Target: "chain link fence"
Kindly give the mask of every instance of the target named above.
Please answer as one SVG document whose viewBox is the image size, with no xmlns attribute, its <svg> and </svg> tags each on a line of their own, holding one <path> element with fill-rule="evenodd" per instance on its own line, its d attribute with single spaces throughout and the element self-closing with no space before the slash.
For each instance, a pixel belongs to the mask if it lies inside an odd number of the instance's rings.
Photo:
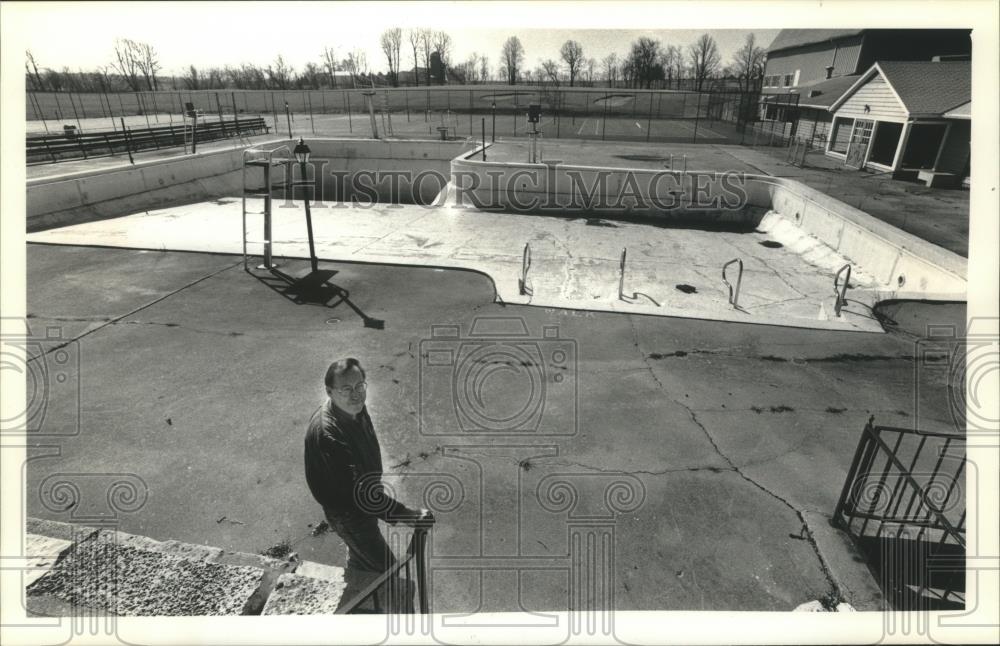
<svg viewBox="0 0 1000 646">
<path fill-rule="evenodd" d="M 538 127 L 544 138 L 680 143 L 718 143 L 778 147 L 789 147 L 796 134 L 798 94 L 771 95 L 735 90 L 696 91 L 578 88 L 498 85 L 484 86 L 330 90 L 225 90 L 116 93 L 28 92 L 26 114 L 28 135 L 57 133 L 70 124 L 82 132 L 120 129 L 122 118 L 130 129 L 183 123 L 186 104 L 191 103 L 204 119 L 225 121 L 244 116 L 262 116 L 278 135 L 370 137 L 374 135 L 410 138 L 495 138 L 524 136 L 527 132 L 526 113 L 528 104 L 541 104 L 543 117 Z"/>
</svg>

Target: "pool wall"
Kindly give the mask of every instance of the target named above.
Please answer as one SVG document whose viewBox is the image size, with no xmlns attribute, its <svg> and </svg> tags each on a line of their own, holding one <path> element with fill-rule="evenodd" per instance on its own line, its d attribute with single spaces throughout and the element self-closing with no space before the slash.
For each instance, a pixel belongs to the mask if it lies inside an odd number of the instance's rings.
<svg viewBox="0 0 1000 646">
<path fill-rule="evenodd" d="M 558 212 L 610 218 L 639 216 L 659 220 L 693 222 L 709 228 L 723 220 L 753 228 L 765 211 L 775 211 L 877 279 L 879 300 L 890 298 L 916 298 L 936 300 L 965 300 L 967 287 L 967 259 L 881 221 L 834 198 L 794 180 L 769 176 L 692 170 L 687 173 L 652 169 L 612 169 L 560 164 L 484 162 L 474 153 L 452 161 L 453 192 L 457 204 L 523 212 Z"/>
<path fill-rule="evenodd" d="M 226 197 L 239 197 L 243 191 L 242 148 L 204 152 L 175 159 L 153 160 L 111 170 L 101 169 L 27 181 L 27 232 Z M 332 200 L 354 197 L 340 192 L 332 172 L 340 171 L 350 177 L 361 171 L 430 171 L 415 191 L 402 174 L 394 196 L 391 179 L 383 177 L 373 187 L 376 202 L 399 200 L 405 203 L 431 203 L 443 187 L 433 178 L 449 176 L 451 159 L 471 146 L 464 142 L 309 139 L 313 162 L 323 166 L 323 199 Z M 284 197 L 285 166 L 278 166 L 273 171 L 272 182 L 279 185 L 275 192 L 276 199 Z M 255 145 L 269 150 L 285 146 L 290 150 L 295 144 L 287 139 Z M 252 186 L 261 184 L 262 172 L 250 170 L 247 182 Z"/>
<path fill-rule="evenodd" d="M 308 139 L 314 162 L 323 164 L 323 199 L 330 201 L 357 197 L 344 191 L 333 175 L 353 177 L 363 171 L 387 173 L 406 170 L 429 177 L 415 187 L 400 173 L 396 191 L 386 176 L 372 182 L 368 192 L 377 202 L 430 203 L 439 195 L 442 177 L 453 180 L 448 192 L 459 205 L 482 204 L 501 210 L 552 211 L 562 215 L 591 214 L 612 219 L 639 216 L 660 220 L 692 222 L 707 228 L 720 223 L 752 228 L 768 210 L 775 211 L 877 279 L 878 299 L 965 300 L 967 286 L 966 259 L 883 222 L 828 195 L 793 180 L 760 175 L 690 171 L 686 173 L 649 169 L 616 169 L 559 164 L 534 164 L 481 161 L 481 149 L 467 141 L 397 141 L 342 139 Z M 242 147 L 164 160 L 154 160 L 112 170 L 95 170 L 32 180 L 27 183 L 27 231 L 32 231 L 238 195 L 242 192 Z M 289 140 L 276 140 L 256 146 L 271 149 L 295 144 Z M 284 168 L 278 167 L 275 175 L 276 183 L 284 182 Z"/>
</svg>

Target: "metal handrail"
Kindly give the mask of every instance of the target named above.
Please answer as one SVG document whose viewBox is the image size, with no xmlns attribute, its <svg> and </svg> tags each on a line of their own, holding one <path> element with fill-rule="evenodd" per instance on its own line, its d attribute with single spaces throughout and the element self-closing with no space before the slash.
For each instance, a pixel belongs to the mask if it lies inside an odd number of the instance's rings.
<svg viewBox="0 0 1000 646">
<path fill-rule="evenodd" d="M 834 292 L 836 299 L 834 307 L 835 315 L 839 318 L 841 314 L 841 309 L 846 303 L 846 292 L 849 284 L 851 273 L 851 266 L 848 262 L 835 273 L 834 288 Z M 841 275 L 846 271 L 846 276 L 842 285 L 838 284 Z"/>
<path fill-rule="evenodd" d="M 532 291 L 527 284 L 528 272 L 531 265 L 531 258 L 530 243 L 526 243 L 523 251 L 521 276 L 518 282 L 519 294 L 523 296 L 528 295 L 532 295 Z"/>
<path fill-rule="evenodd" d="M 737 258 L 724 263 L 722 270 L 722 278 L 729 290 L 728 301 L 735 309 L 739 309 L 738 300 L 741 287 L 744 265 L 742 259 Z M 726 269 L 734 263 L 738 263 L 738 275 L 735 288 L 728 281 L 726 273 Z"/>
<path fill-rule="evenodd" d="M 334 614 L 349 614 L 370 598 L 377 598 L 378 589 L 405 568 L 409 575 L 411 561 L 415 562 L 417 581 L 417 592 L 419 612 L 423 614 L 430 614 L 430 609 L 427 592 L 426 559 L 426 543 L 429 527 L 417 526 L 414 531 L 405 557 L 380 575 L 367 586 L 353 599 L 337 608 Z"/>
<path fill-rule="evenodd" d="M 620 300 L 625 300 L 624 287 L 624 281 L 626 262 L 627 252 L 627 248 L 623 248 L 620 261 L 620 269 L 619 290 L 618 295 Z"/>
<path fill-rule="evenodd" d="M 889 522 L 898 522 L 925 528 L 940 529 L 955 540 L 960 546 L 965 547 L 965 529 L 963 523 L 953 524 L 944 514 L 943 505 L 951 495 L 951 490 L 939 505 L 926 486 L 913 477 L 913 470 L 918 456 L 914 455 L 912 462 L 908 467 L 899 458 L 899 439 L 893 448 L 880 436 L 883 431 L 906 435 L 922 437 L 917 453 L 923 448 L 923 441 L 928 437 L 946 438 L 947 442 L 965 442 L 965 437 L 949 433 L 939 433 L 903 428 L 874 426 L 874 416 L 870 416 L 864 428 L 833 514 L 834 525 L 848 531 L 850 518 L 860 518 L 880 521 L 883 525 Z M 912 489 L 914 498 L 919 499 L 918 509 L 926 509 L 923 520 L 913 521 L 909 505 L 901 517 L 887 513 L 876 513 L 874 508 L 864 511 L 857 510 L 851 494 L 858 482 L 870 475 L 876 458 L 885 465 L 881 468 L 882 484 L 891 467 L 895 469 L 900 481 Z M 937 478 L 944 453 L 942 452 L 931 476 L 931 482 Z M 898 486 L 893 491 L 891 497 L 897 498 Z M 952 483 L 959 481 L 957 476 Z"/>
</svg>

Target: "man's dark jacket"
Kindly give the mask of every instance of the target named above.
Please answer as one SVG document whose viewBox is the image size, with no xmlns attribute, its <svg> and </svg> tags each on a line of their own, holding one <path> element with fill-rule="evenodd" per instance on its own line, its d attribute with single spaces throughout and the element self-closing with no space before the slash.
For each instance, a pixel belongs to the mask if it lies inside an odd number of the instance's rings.
<svg viewBox="0 0 1000 646">
<path fill-rule="evenodd" d="M 305 439 L 305 470 L 307 483 L 312 494 L 328 515 L 352 515 L 359 514 L 378 517 L 388 522 L 396 522 L 413 512 L 385 492 L 381 481 L 383 470 L 380 448 L 366 407 L 355 418 L 338 408 L 329 400 L 312 415 Z"/>
</svg>

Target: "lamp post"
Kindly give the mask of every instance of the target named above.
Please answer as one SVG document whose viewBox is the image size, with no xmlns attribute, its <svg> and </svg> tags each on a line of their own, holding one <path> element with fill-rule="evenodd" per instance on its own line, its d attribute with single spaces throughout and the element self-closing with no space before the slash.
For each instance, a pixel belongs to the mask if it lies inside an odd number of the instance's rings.
<svg viewBox="0 0 1000 646">
<path fill-rule="evenodd" d="M 297 145 L 293 148 L 293 154 L 300 165 L 301 177 L 299 184 L 305 187 L 310 185 L 307 176 L 307 165 L 311 152 L 310 148 L 305 143 L 303 138 L 299 138 Z M 311 268 L 314 273 L 318 268 L 318 260 L 315 254 L 313 232 L 312 227 L 309 194 L 307 190 L 304 198 Z"/>
</svg>

